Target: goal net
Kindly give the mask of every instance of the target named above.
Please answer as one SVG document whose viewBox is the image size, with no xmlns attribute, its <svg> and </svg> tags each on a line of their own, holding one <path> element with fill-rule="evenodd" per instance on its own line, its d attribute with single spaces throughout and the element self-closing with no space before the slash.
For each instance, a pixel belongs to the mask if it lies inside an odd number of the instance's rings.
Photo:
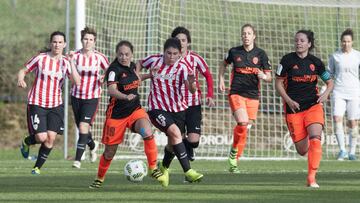
<svg viewBox="0 0 360 203">
<path fill-rule="evenodd" d="M 316 40 L 313 54 L 321 58 L 327 65 L 328 55 L 334 52 L 339 46 L 339 36 L 344 29 L 350 27 L 355 31 L 354 45 L 356 49 L 360 28 L 358 22 L 360 18 L 360 5 L 359 1 L 341 0 L 321 0 L 317 1 L 303 0 L 294 1 L 278 0 L 173 0 L 95 0 L 86 2 L 86 25 L 96 28 L 98 33 L 97 44 L 97 49 L 106 54 L 111 62 L 115 57 L 115 45 L 121 40 L 130 40 L 134 45 L 134 61 L 151 54 L 162 52 L 163 43 L 169 37 L 172 30 L 177 26 L 184 26 L 190 30 L 192 37 L 191 48 L 205 58 L 210 68 L 214 79 L 214 84 L 216 107 L 209 108 L 202 104 L 203 118 L 200 145 L 196 150 L 196 157 L 206 159 L 223 159 L 227 157 L 232 140 L 232 134 L 235 123 L 230 111 L 226 95 L 217 91 L 218 79 L 218 68 L 220 63 L 229 49 L 240 44 L 240 29 L 243 24 L 250 23 L 255 26 L 257 33 L 256 45 L 266 51 L 275 70 L 282 56 L 293 51 L 293 38 L 296 31 L 300 29 L 310 29 L 314 31 Z M 274 87 L 274 83 L 261 83 L 261 103 L 257 119 L 248 134 L 247 145 L 244 152 L 243 158 L 254 158 L 265 159 L 272 158 L 281 159 L 298 158 L 293 146 L 284 120 L 282 102 Z M 333 158 L 338 151 L 337 143 L 333 130 L 330 102 L 324 104 L 326 115 L 326 123 L 322 141 L 324 158 Z M 144 157 L 143 144 L 140 136 L 127 131 L 124 142 L 119 146 L 117 157 Z M 99 110 L 92 130 L 96 140 L 101 140 L 102 130 L 108 98 L 105 86 Z M 156 140 L 159 150 L 160 157 L 168 140 L 165 135 L 154 129 Z M 147 107 L 147 97 L 149 90 L 149 81 L 143 83 L 140 90 L 142 106 Z M 206 90 L 206 81 L 200 77 L 204 102 Z M 224 77 L 229 81 L 229 69 Z"/>
</svg>

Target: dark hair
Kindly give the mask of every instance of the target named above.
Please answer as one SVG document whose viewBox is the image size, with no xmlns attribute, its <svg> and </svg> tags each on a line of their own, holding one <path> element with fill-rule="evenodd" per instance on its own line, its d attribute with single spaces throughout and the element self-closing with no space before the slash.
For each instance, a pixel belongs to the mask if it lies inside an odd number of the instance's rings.
<svg viewBox="0 0 360 203">
<path fill-rule="evenodd" d="M 126 40 L 123 40 L 119 42 L 116 46 L 116 51 L 115 49 L 116 52 L 116 54 L 121 46 L 125 46 L 129 47 L 132 53 L 133 53 L 133 45 L 131 44 L 132 43 Z"/>
<path fill-rule="evenodd" d="M 344 31 L 343 32 L 341 35 L 341 38 L 339 39 L 343 40 L 343 37 L 347 35 L 351 36 L 351 39 L 353 39 L 353 34 L 354 36 L 353 31 L 351 28 L 348 28 Z"/>
<path fill-rule="evenodd" d="M 311 44 L 310 49 L 309 47 L 309 51 L 310 51 L 315 48 L 315 43 L 314 32 L 310 30 L 300 30 L 295 34 L 301 33 L 306 35 L 308 40 Z"/>
<path fill-rule="evenodd" d="M 172 32 L 171 37 L 173 37 L 173 38 L 177 36 L 179 34 L 185 34 L 187 38 L 187 40 L 190 44 L 191 42 L 191 40 L 190 31 L 184 27 L 180 26 L 176 27 Z"/>
<path fill-rule="evenodd" d="M 56 31 L 52 33 L 51 32 L 49 43 L 51 43 L 53 39 L 53 37 L 58 35 L 63 36 L 64 40 L 65 43 L 66 41 L 66 37 L 64 33 L 60 31 Z M 39 49 L 39 53 L 45 53 L 51 51 L 51 49 L 47 46 L 46 46 L 40 50 Z"/>
<path fill-rule="evenodd" d="M 177 38 L 169 38 L 169 40 L 168 38 L 164 44 L 164 53 L 165 51 L 165 50 L 171 47 L 177 49 L 181 52 L 181 43 L 179 39 Z"/>
<path fill-rule="evenodd" d="M 246 27 L 250 27 L 253 31 L 254 35 L 256 35 L 256 31 L 254 26 L 248 23 L 246 24 L 244 24 L 241 28 L 241 32 L 243 32 L 243 29 Z"/>
<path fill-rule="evenodd" d="M 52 33 L 51 32 L 50 39 L 50 44 L 52 41 L 54 36 L 58 35 L 63 36 L 64 40 L 65 43 L 66 41 L 66 37 L 64 33 L 60 31 L 56 31 Z"/>
<path fill-rule="evenodd" d="M 97 34 L 95 29 L 91 28 L 90 28 L 86 26 L 82 31 L 81 29 L 81 40 L 83 40 L 84 36 L 87 34 L 92 34 L 94 37 L 96 41 Z"/>
</svg>

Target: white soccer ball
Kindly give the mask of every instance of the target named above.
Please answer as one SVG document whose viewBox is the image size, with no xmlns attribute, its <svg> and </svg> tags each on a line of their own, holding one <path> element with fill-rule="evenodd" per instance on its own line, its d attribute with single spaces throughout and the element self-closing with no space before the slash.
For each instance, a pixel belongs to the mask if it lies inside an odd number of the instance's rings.
<svg viewBox="0 0 360 203">
<path fill-rule="evenodd" d="M 124 169 L 124 173 L 127 179 L 128 180 L 132 182 L 141 182 L 143 179 L 147 174 L 147 167 L 145 163 L 141 160 L 129 160 L 125 165 Z"/>
</svg>

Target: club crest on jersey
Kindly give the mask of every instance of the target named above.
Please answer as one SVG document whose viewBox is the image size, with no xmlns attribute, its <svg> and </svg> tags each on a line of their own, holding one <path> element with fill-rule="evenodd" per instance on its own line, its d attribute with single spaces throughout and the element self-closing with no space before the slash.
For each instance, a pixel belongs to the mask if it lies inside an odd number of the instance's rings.
<svg viewBox="0 0 360 203">
<path fill-rule="evenodd" d="M 254 65 L 258 64 L 259 60 L 259 58 L 258 57 L 254 57 L 252 60 L 253 64 L 256 64 Z"/>
<path fill-rule="evenodd" d="M 235 57 L 235 62 L 241 62 L 242 61 L 240 56 L 236 56 L 238 57 Z"/>
<path fill-rule="evenodd" d="M 315 71 L 315 65 L 314 64 L 310 64 L 310 66 L 309 66 L 311 70 L 311 71 Z"/>
</svg>

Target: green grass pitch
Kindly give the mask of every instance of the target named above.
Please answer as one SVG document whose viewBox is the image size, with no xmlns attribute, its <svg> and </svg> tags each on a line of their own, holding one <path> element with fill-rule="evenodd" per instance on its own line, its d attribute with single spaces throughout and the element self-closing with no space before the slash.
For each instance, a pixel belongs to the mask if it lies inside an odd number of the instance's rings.
<svg viewBox="0 0 360 203">
<path fill-rule="evenodd" d="M 107 175 L 103 188 L 95 190 L 87 188 L 96 175 L 98 162 L 93 164 L 84 161 L 80 170 L 71 168 L 72 161 L 62 160 L 60 150 L 55 150 L 43 167 L 40 176 L 31 175 L 30 171 L 35 161 L 21 159 L 18 150 L 0 152 L 0 202 L 108 202 L 222 202 L 264 202 L 269 203 L 292 202 L 334 202 L 338 203 L 359 202 L 360 196 L 360 161 L 351 161 L 322 161 L 318 176 L 319 189 L 310 189 L 305 187 L 307 160 L 275 161 L 243 160 L 240 164 L 241 174 L 229 174 L 226 170 L 226 161 L 212 161 L 198 160 L 192 163 L 193 168 L 204 173 L 204 178 L 201 183 L 191 184 L 183 183 L 184 176 L 176 159 L 173 163 L 170 178 L 170 184 L 168 188 L 163 188 L 154 180 L 147 177 L 140 183 L 132 183 L 126 180 L 122 170 L 126 160 L 117 160 L 113 161 Z"/>
</svg>

